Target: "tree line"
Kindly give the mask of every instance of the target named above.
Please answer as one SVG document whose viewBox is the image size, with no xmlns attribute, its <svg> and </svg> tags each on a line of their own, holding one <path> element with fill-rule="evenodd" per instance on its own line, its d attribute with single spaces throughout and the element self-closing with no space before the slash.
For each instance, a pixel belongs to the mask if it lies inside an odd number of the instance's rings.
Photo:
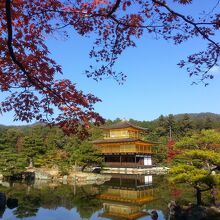
<svg viewBox="0 0 220 220">
<path fill-rule="evenodd" d="M 90 128 L 88 129 L 89 137 L 83 140 L 75 135 L 66 135 L 63 130 L 57 127 L 52 127 L 42 124 L 37 124 L 30 126 L 20 126 L 16 127 L 8 126 L 0 126 L 0 147 L 1 151 L 0 160 L 0 172 L 6 176 L 10 176 L 23 171 L 30 165 L 31 161 L 35 167 L 51 167 L 55 165 L 59 167 L 61 174 L 68 174 L 68 170 L 75 165 L 81 166 L 83 170 L 87 166 L 93 164 L 101 165 L 103 161 L 99 150 L 93 146 L 91 142 L 94 140 L 102 138 L 102 132 L 100 128 L 91 124 Z M 217 135 L 220 128 L 220 125 L 210 117 L 206 117 L 201 119 L 193 119 L 187 113 L 180 118 L 177 119 L 175 115 L 162 116 L 153 121 L 139 121 L 132 119 L 129 120 L 130 123 L 140 126 L 148 128 L 149 132 L 143 136 L 145 139 L 151 141 L 157 141 L 158 145 L 153 148 L 154 153 L 153 158 L 155 165 L 167 165 L 167 159 L 168 149 L 167 144 L 170 137 L 170 132 L 172 132 L 172 137 L 176 142 L 180 142 L 187 138 L 199 133 L 204 130 L 216 129 Z M 116 123 L 122 119 L 118 118 L 114 120 L 106 120 L 106 125 Z"/>
<path fill-rule="evenodd" d="M 91 142 L 100 133 L 94 128 L 90 128 L 90 137 L 84 140 L 82 140 L 77 136 L 72 135 L 68 136 L 58 127 L 49 127 L 45 125 L 37 124 L 39 125 L 15 127 L 0 127 L 0 148 L 1 152 L 0 159 L 0 172 L 5 176 L 15 176 L 26 169 L 32 162 L 34 167 L 51 167 L 57 165 L 62 175 L 68 174 L 68 170 L 76 163 L 84 168 L 90 164 L 99 164 L 103 161 L 100 156 L 100 152 L 93 146 Z"/>
<path fill-rule="evenodd" d="M 153 157 L 154 165 L 161 166 L 169 166 L 171 169 L 169 180 L 173 183 L 182 183 L 187 184 L 193 188 L 196 192 L 197 203 L 202 205 L 202 193 L 207 191 L 210 192 L 210 198 L 212 205 L 216 205 L 216 187 L 220 185 L 220 135 L 218 123 L 210 118 L 192 119 L 189 115 L 185 114 L 181 119 L 176 119 L 174 115 L 165 116 L 161 116 L 156 120 L 148 122 L 144 121 L 129 120 L 129 122 L 149 129 L 148 133 L 143 136 L 146 140 L 158 142 L 157 146 L 153 147 Z M 49 168 L 54 166 L 58 167 L 61 175 L 67 175 L 74 166 L 79 166 L 83 169 L 89 165 L 104 165 L 102 159 L 101 152 L 92 144 L 92 140 L 103 138 L 101 129 L 93 125 L 88 129 L 89 137 L 83 140 L 75 135 L 66 135 L 63 130 L 57 127 L 49 127 L 43 124 L 39 124 L 31 126 L 10 127 L 0 126 L 0 173 L 7 177 L 13 177 L 22 172 L 29 166 L 31 161 L 34 167 L 45 167 Z M 169 146 L 170 142 L 172 146 L 173 156 L 170 161 L 168 159 L 170 152 Z M 117 123 L 120 119 L 114 120 L 106 120 L 106 125 Z"/>
</svg>

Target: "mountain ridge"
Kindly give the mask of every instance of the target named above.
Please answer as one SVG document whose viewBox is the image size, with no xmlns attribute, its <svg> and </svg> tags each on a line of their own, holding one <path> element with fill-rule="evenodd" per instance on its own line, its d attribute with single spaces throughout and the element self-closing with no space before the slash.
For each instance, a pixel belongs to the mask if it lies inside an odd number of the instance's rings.
<svg viewBox="0 0 220 220">
<path fill-rule="evenodd" d="M 173 116 L 176 120 L 180 120 L 185 116 L 183 115 L 187 115 L 189 116 L 191 120 L 205 120 L 206 118 L 210 118 L 210 119 L 215 121 L 216 122 L 220 122 L 220 114 L 216 113 L 208 112 L 202 112 L 198 113 L 185 113 L 173 114 L 163 115 L 165 118 L 169 116 L 169 115 L 173 115 Z M 36 122 L 32 124 L 22 125 L 8 125 L 0 124 L 0 127 L 5 127 L 3 128 L 12 127 L 16 128 L 19 127 L 30 127 L 42 124 L 44 123 Z M 158 116 L 156 119 L 150 120 L 141 120 L 144 122 L 154 122 L 158 120 L 159 118 Z M 129 119 L 131 120 L 135 120 L 136 122 L 136 119 Z M 116 120 L 115 118 L 114 120 L 110 120 L 112 121 Z M 138 119 L 137 121 L 139 121 Z"/>
<path fill-rule="evenodd" d="M 207 117 L 211 119 L 217 121 L 215 122 L 220 122 L 220 114 L 209 112 L 202 112 L 200 113 L 182 113 L 173 115 L 176 120 L 180 120 L 185 116 L 183 115 L 187 115 L 191 118 L 189 119 L 202 120 L 207 118 Z M 164 116 L 167 117 L 168 117 L 168 115 Z"/>
</svg>

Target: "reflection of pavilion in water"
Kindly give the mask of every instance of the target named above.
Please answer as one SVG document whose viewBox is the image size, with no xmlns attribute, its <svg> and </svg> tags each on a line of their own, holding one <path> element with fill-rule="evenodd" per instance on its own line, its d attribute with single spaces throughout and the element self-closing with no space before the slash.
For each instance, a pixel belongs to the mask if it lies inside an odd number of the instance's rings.
<svg viewBox="0 0 220 220">
<path fill-rule="evenodd" d="M 148 215 L 148 214 L 144 209 L 144 204 L 151 201 L 155 200 L 152 184 L 152 176 L 134 175 L 130 175 L 114 174 L 110 181 L 106 182 L 105 185 L 108 186 L 107 190 L 98 197 L 103 200 L 103 212 L 101 215 L 102 217 L 124 219 L 129 219 L 133 220 L 143 216 Z"/>
</svg>

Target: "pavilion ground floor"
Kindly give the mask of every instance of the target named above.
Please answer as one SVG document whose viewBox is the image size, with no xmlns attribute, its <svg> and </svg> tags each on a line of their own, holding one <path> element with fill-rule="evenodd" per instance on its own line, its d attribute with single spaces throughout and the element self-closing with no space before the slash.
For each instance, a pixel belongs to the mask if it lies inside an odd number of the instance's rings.
<svg viewBox="0 0 220 220">
<path fill-rule="evenodd" d="M 149 155 L 142 155 L 132 154 L 134 155 L 128 154 L 107 154 L 104 155 L 104 161 L 106 166 L 109 167 L 114 167 L 121 168 L 119 167 L 126 168 L 140 168 L 151 167 L 152 165 L 152 156 L 148 154 Z"/>
</svg>

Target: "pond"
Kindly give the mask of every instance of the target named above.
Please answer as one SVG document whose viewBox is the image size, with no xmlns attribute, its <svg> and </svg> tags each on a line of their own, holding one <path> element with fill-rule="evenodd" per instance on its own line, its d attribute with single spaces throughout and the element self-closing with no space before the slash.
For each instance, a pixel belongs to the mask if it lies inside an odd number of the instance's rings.
<svg viewBox="0 0 220 220">
<path fill-rule="evenodd" d="M 15 220 L 19 219 L 32 220 L 66 220 L 89 219 L 93 220 L 116 219 L 125 219 L 166 220 L 170 219 L 170 214 L 168 205 L 172 199 L 182 205 L 186 205 L 190 203 L 196 203 L 195 198 L 195 192 L 190 188 L 185 185 L 176 186 L 167 184 L 166 176 L 136 175 L 114 174 L 110 181 L 106 182 L 102 185 L 88 185 L 82 186 L 58 184 L 50 182 L 36 181 L 32 183 L 28 183 L 12 182 L 14 183 L 2 182 L 0 185 L 0 218 L 7 220 Z M 205 198 L 206 202 L 210 201 L 208 196 Z M 214 219 L 220 219 L 220 217 Z"/>
</svg>

